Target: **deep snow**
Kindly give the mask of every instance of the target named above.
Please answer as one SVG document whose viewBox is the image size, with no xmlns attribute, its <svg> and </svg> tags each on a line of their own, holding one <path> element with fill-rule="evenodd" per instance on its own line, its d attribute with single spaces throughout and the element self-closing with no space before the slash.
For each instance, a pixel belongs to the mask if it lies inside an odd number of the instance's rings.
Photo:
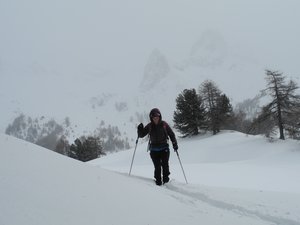
<svg viewBox="0 0 300 225">
<path fill-rule="evenodd" d="M 111 155 L 86 163 L 79 162 L 26 142 L 4 135 L 0 135 L 1 154 L 0 163 L 0 225 L 69 224 L 146 224 L 160 225 L 203 224 L 210 225 L 214 224 L 243 225 L 273 224 L 292 225 L 300 224 L 300 180 L 297 172 L 300 168 L 300 158 L 299 143 L 295 141 L 275 141 L 271 143 L 261 136 L 248 136 L 235 132 L 223 132 L 218 135 L 179 140 L 179 151 L 189 183 L 185 184 L 182 173 L 175 154 L 171 154 L 170 166 L 172 179 L 170 183 L 162 187 L 155 186 L 152 179 L 153 171 L 150 159 L 146 150 L 146 142 L 138 144 L 131 177 L 128 175 L 133 149 Z"/>
</svg>

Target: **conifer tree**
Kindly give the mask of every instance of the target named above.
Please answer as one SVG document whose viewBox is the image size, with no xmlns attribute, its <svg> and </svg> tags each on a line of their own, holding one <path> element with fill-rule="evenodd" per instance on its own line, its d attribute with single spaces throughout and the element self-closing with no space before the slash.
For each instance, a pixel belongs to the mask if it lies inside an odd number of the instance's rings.
<svg viewBox="0 0 300 225">
<path fill-rule="evenodd" d="M 205 113 L 204 110 L 201 98 L 202 97 L 198 96 L 195 89 L 186 89 L 177 97 L 176 102 L 176 110 L 174 113 L 173 119 L 175 128 L 180 131 L 183 135 L 183 136 L 196 135 L 198 134 L 200 129 L 204 124 Z"/>
<path fill-rule="evenodd" d="M 265 106 L 265 111 L 270 112 L 268 117 L 273 117 L 279 130 L 279 138 L 283 140 L 285 139 L 284 133 L 284 129 L 291 123 L 293 125 L 289 118 L 294 118 L 295 114 L 299 115 L 300 96 L 294 93 L 298 88 L 295 82 L 291 80 L 287 84 L 286 77 L 282 75 L 284 74 L 277 71 L 266 70 L 266 74 L 267 88 L 263 91 L 266 91 L 271 97 L 271 102 Z"/>
<path fill-rule="evenodd" d="M 229 99 L 225 94 L 221 94 L 220 90 L 214 82 L 209 80 L 205 80 L 207 81 L 203 82 L 199 89 L 199 91 L 202 97 L 205 106 L 207 118 L 208 129 L 212 131 L 214 133 L 212 134 L 217 134 L 220 130 L 221 126 L 224 125 L 228 118 L 232 112 L 232 107 Z"/>
<path fill-rule="evenodd" d="M 224 94 L 222 94 L 217 100 L 217 107 L 216 112 L 217 110 L 217 119 L 219 124 L 217 125 L 220 127 L 224 127 L 226 126 L 228 121 L 233 117 L 233 111 L 232 106 L 228 97 Z"/>
<path fill-rule="evenodd" d="M 95 159 L 105 154 L 102 147 L 102 143 L 99 137 L 94 137 L 90 136 L 86 138 L 87 137 L 82 136 L 81 138 L 77 138 L 74 142 L 75 143 L 70 146 L 70 149 L 69 156 L 84 162 Z"/>
</svg>

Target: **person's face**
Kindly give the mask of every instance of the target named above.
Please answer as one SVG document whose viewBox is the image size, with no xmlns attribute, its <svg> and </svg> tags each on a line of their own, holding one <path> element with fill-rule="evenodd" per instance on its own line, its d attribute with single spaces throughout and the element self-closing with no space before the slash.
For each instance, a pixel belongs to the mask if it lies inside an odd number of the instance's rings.
<svg viewBox="0 0 300 225">
<path fill-rule="evenodd" d="M 157 125 L 159 121 L 159 117 L 157 116 L 156 116 L 152 118 L 154 123 Z"/>
</svg>

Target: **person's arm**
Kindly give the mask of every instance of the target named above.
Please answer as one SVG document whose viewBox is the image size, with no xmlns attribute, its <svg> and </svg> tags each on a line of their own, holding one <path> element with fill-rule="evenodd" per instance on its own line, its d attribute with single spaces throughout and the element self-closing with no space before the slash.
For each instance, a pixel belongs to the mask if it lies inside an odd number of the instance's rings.
<svg viewBox="0 0 300 225">
<path fill-rule="evenodd" d="M 144 127 L 143 123 L 140 123 L 138 126 L 138 137 L 141 138 L 145 137 L 149 132 L 149 130 L 150 124 L 148 124 Z"/>
<path fill-rule="evenodd" d="M 178 146 L 175 134 L 169 125 L 166 123 L 166 127 L 167 133 L 171 140 L 173 147 L 173 148 L 176 152 L 178 150 Z"/>
</svg>

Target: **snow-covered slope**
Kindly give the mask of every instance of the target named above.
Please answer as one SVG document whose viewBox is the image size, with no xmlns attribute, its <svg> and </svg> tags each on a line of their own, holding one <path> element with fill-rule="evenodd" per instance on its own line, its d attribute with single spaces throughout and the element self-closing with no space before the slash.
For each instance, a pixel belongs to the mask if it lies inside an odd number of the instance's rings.
<svg viewBox="0 0 300 225">
<path fill-rule="evenodd" d="M 255 136 L 247 135 L 237 132 L 224 131 L 218 135 L 179 140 L 179 153 L 184 165 L 189 182 L 193 183 L 225 187 L 275 191 L 299 192 L 300 188 L 300 179 L 292 179 L 297 176 L 300 158 L 299 142 L 295 141 L 278 141 L 270 142 L 262 136 Z M 126 173 L 131 159 L 133 150 L 129 150 L 91 161 L 92 163 L 101 165 L 101 167 Z M 152 177 L 152 163 L 146 151 L 147 146 L 147 142 L 138 144 L 133 170 L 133 173 L 139 176 L 143 176 Z M 182 174 L 176 154 L 172 153 L 171 156 L 172 177 L 184 183 L 184 178 Z"/>
<path fill-rule="evenodd" d="M 254 225 L 266 225 L 273 224 L 296 225 L 300 224 L 300 183 L 298 177 L 300 155 L 296 143 L 287 141 L 271 143 L 260 137 L 247 137 L 238 133 L 224 133 L 217 136 L 179 141 L 180 153 L 189 183 L 185 184 L 178 164 L 173 157 L 171 161 L 172 182 L 165 186 L 157 187 L 152 180 L 152 169 L 150 160 L 144 150 L 145 144 L 139 145 L 131 177 L 127 175 L 133 150 L 122 152 L 87 163 L 79 162 L 26 142 L 4 135 L 0 135 L 1 154 L 0 163 L 0 224 L 28 225 L 77 224 L 105 224 L 160 225 L 203 224 Z M 121 173 L 107 171 L 103 168 L 112 169 Z"/>
<path fill-rule="evenodd" d="M 168 188 L 176 192 L 192 198 L 193 203 L 199 201 L 227 211 L 235 211 L 236 213 L 255 217 L 270 224 L 300 224 L 300 206 L 299 202 L 300 194 L 300 180 L 297 179 L 298 175 L 300 158 L 299 143 L 291 140 L 270 142 L 262 136 L 253 136 L 240 133 L 227 131 L 215 136 L 210 136 L 179 140 L 179 152 L 189 184 L 184 186 L 185 180 L 179 162 L 175 153 L 171 154 L 170 163 L 171 173 L 171 177 L 176 180 Z M 124 173 L 128 173 L 129 163 L 133 155 L 133 148 L 132 150 L 118 153 L 105 157 L 90 162 L 100 167 Z M 153 177 L 153 166 L 150 158 L 146 150 L 147 143 L 138 144 L 133 167 L 132 172 L 134 176 L 143 177 Z"/>
<path fill-rule="evenodd" d="M 183 203 L 161 189 L 154 187 L 152 183 L 103 170 L 56 154 L 47 150 L 5 135 L 0 135 L 1 151 L 0 176 L 0 195 L 1 199 L 0 206 L 0 224 L 28 225 L 79 224 L 130 224 L 134 225 L 147 224 L 182 224 L 186 222 L 190 224 L 197 224 L 201 215 L 189 219 L 193 207 Z"/>
</svg>

